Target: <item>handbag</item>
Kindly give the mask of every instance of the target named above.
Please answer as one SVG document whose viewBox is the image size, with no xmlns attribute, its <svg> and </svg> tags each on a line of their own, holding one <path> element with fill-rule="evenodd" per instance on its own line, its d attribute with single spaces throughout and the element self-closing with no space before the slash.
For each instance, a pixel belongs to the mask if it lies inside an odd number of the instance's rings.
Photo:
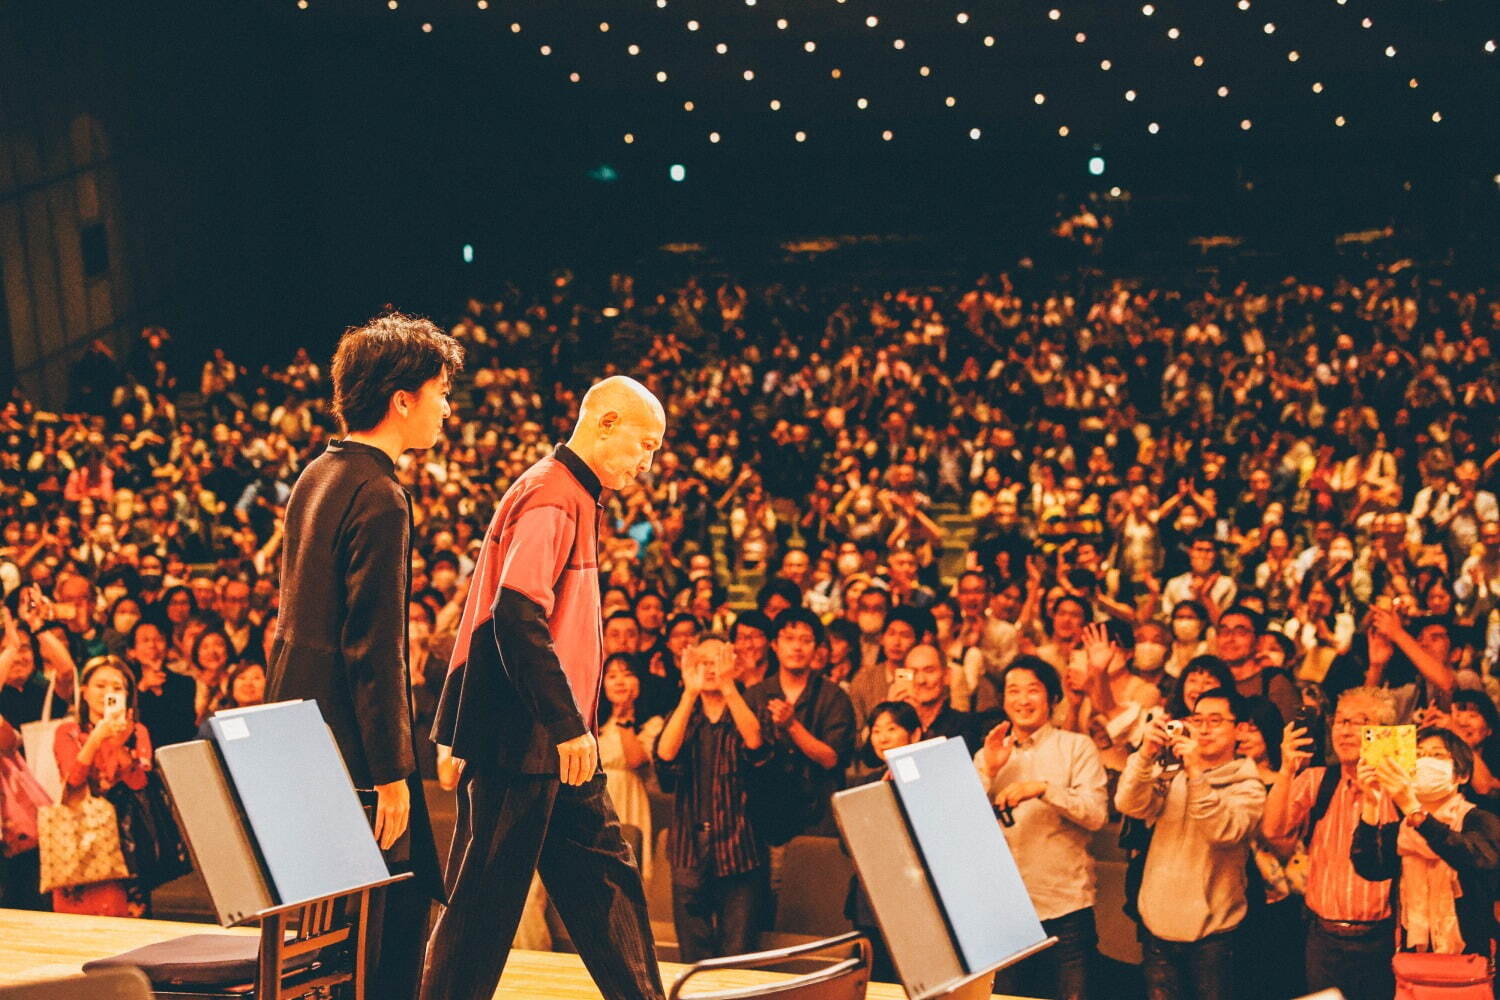
<svg viewBox="0 0 1500 1000">
<path fill-rule="evenodd" d="M 130 878 L 130 873 L 121 849 L 119 822 L 115 808 L 107 799 L 93 795 L 85 788 L 80 794 L 68 796 L 60 803 L 38 809 L 38 836 L 40 851 L 40 891 L 45 893 L 53 890 Z"/>
<path fill-rule="evenodd" d="M 159 776 L 153 771 L 148 773 L 147 785 L 138 791 L 119 781 L 105 793 L 105 797 L 115 808 L 118 817 L 120 846 L 131 876 L 148 892 L 191 871 L 192 865 L 188 851 L 165 795 Z"/>
<path fill-rule="evenodd" d="M 1493 1000 L 1493 970 L 1488 956 L 1477 954 L 1440 954 L 1425 952 L 1398 952 L 1391 960 L 1396 982 L 1395 1000 Z"/>
<path fill-rule="evenodd" d="M 52 720 L 52 716 L 55 688 L 55 678 L 49 681 L 40 720 L 22 724 L 20 729 L 24 751 L 28 765 L 37 781 L 49 797 L 49 802 L 54 803 L 60 802 L 63 796 L 63 784 L 55 753 L 55 733 L 67 719 Z M 76 714 L 79 684 L 74 684 L 74 714 Z"/>
<path fill-rule="evenodd" d="M 52 800 L 36 779 L 24 759 L 15 749 L 0 753 L 0 855 L 11 857 L 36 848 L 38 835 L 37 814 L 39 809 L 52 804 Z"/>
</svg>

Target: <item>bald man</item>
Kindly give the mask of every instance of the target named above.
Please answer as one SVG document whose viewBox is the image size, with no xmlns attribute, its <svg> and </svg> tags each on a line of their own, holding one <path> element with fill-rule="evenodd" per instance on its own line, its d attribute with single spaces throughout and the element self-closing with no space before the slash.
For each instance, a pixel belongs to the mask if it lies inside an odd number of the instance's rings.
<svg viewBox="0 0 1500 1000">
<path fill-rule="evenodd" d="M 595 736 L 602 673 L 603 651 L 596 534 L 603 489 L 623 489 L 647 471 L 666 431 L 664 409 L 651 393 L 632 378 L 616 377 L 599 382 L 586 394 L 572 438 L 519 477 L 499 503 L 473 575 L 432 736 L 463 762 L 456 829 L 445 877 L 448 900 L 428 947 L 422 992 L 424 1000 L 490 1000 L 501 978 L 534 870 L 542 880 L 603 998 L 660 998 L 663 993 L 639 870 L 606 793 Z"/>
</svg>

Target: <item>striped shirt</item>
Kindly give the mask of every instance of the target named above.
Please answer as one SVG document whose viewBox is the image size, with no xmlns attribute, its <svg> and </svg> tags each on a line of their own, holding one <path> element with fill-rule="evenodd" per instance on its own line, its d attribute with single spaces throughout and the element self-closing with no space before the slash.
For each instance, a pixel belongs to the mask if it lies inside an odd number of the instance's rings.
<svg viewBox="0 0 1500 1000">
<path fill-rule="evenodd" d="M 1332 921 L 1371 922 L 1391 917 L 1391 881 L 1367 881 L 1355 872 L 1351 858 L 1352 843 L 1359 820 L 1362 795 L 1350 772 L 1346 771 L 1308 845 L 1308 875 L 1305 899 L 1310 910 L 1319 917 Z M 1326 768 L 1311 766 L 1294 778 L 1285 829 L 1267 831 L 1274 837 L 1284 837 L 1300 829 L 1309 816 Z M 1383 807 L 1381 823 L 1392 822 L 1400 818 L 1388 799 Z"/>
<path fill-rule="evenodd" d="M 707 718 L 700 703 L 694 706 L 681 747 L 673 760 L 657 760 L 656 767 L 662 791 L 675 794 L 673 831 L 669 855 L 674 870 L 709 876 L 723 876 L 745 873 L 768 864 L 766 845 L 757 835 L 750 818 L 749 783 L 751 769 L 764 765 L 773 754 L 773 744 L 768 742 L 753 750 L 746 748 L 727 705 L 716 723 Z M 774 731 L 768 716 L 762 720 L 763 732 Z"/>
</svg>

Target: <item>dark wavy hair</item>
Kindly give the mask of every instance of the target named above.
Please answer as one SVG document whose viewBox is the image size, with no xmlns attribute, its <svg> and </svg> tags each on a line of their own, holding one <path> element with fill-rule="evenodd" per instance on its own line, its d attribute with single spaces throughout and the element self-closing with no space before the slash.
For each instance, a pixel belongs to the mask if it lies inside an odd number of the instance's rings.
<svg viewBox="0 0 1500 1000">
<path fill-rule="evenodd" d="M 463 368 L 463 348 L 428 319 L 392 312 L 346 331 L 339 342 L 332 363 L 333 407 L 344 433 L 373 430 L 387 415 L 392 397 L 397 391 L 417 392 L 423 384 L 446 373 L 451 376 Z"/>
</svg>

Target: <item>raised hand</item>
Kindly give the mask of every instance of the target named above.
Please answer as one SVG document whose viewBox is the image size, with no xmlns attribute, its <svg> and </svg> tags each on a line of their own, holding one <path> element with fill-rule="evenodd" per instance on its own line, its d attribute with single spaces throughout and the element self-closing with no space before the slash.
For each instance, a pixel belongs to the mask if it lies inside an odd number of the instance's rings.
<svg viewBox="0 0 1500 1000">
<path fill-rule="evenodd" d="M 1014 748 L 1014 742 L 1011 732 L 1011 722 L 1003 721 L 991 729 L 985 739 L 982 752 L 987 770 L 994 773 L 1002 769 L 1008 763 Z"/>
<path fill-rule="evenodd" d="M 1306 728 L 1298 726 L 1294 721 L 1284 725 L 1281 747 L 1283 771 L 1289 774 L 1295 774 L 1313 755 L 1314 740 L 1309 736 Z"/>
<path fill-rule="evenodd" d="M 1082 641 L 1086 655 L 1089 673 L 1095 675 L 1104 674 L 1115 654 L 1117 647 L 1110 637 L 1107 629 L 1103 623 L 1095 623 L 1084 627 L 1082 634 Z"/>
</svg>

